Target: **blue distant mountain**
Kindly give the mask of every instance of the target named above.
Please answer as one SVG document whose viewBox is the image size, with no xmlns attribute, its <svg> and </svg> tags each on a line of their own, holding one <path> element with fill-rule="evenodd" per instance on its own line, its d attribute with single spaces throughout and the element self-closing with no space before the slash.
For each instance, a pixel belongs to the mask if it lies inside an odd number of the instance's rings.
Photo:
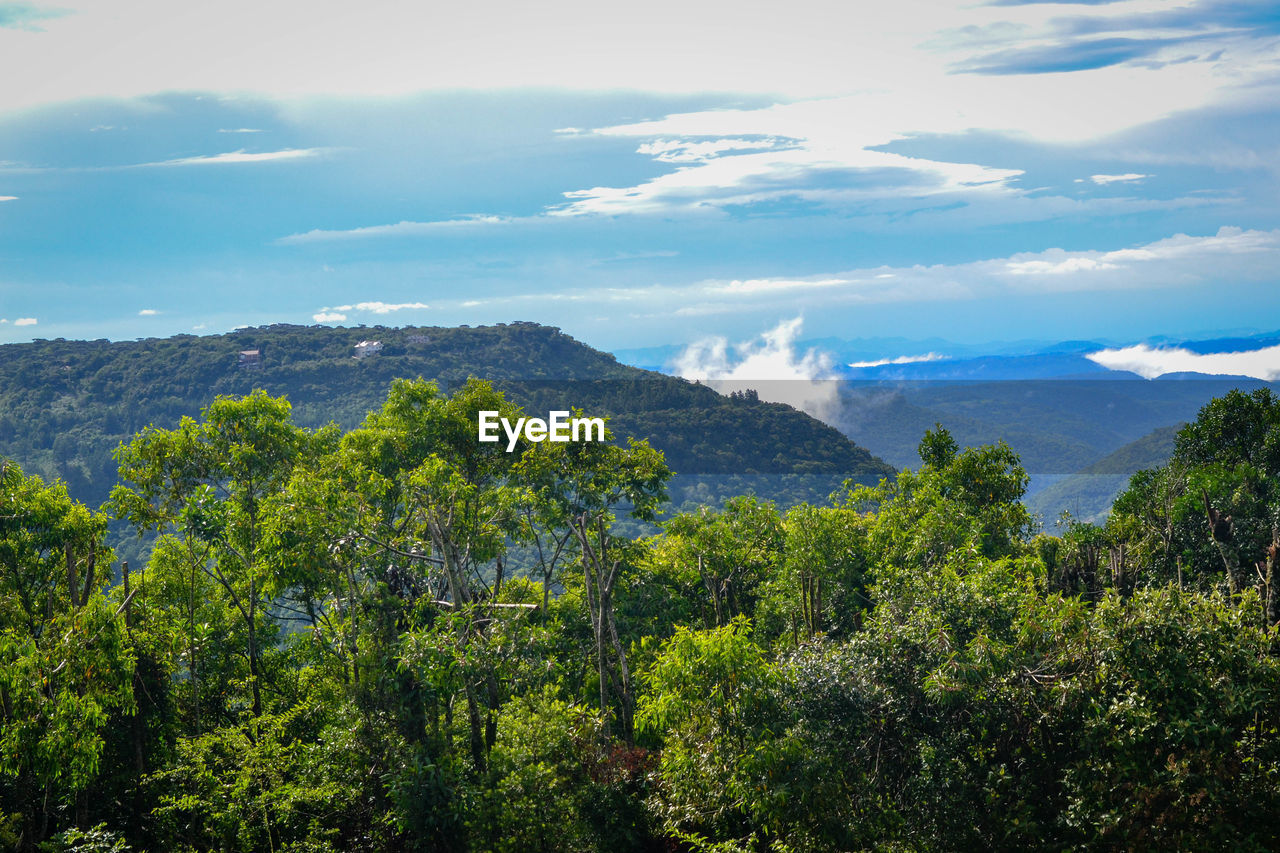
<svg viewBox="0 0 1280 853">
<path fill-rule="evenodd" d="M 1101 518 L 1134 470 L 1165 458 L 1176 426 L 1194 419 L 1203 405 L 1233 388 L 1249 390 L 1269 384 L 1256 378 L 1179 372 L 1148 380 L 1133 372 L 1107 369 L 1086 357 L 1101 350 L 1144 344 L 1157 348 L 1179 348 L 1202 354 L 1251 351 L 1280 345 L 1280 332 L 1190 340 L 1154 338 L 1143 341 L 1021 341 L 980 348 L 939 340 L 815 338 L 797 343 L 797 357 L 812 349 L 828 354 L 836 367 L 837 403 L 818 414 L 858 444 L 898 468 L 919 466 L 916 448 L 924 431 L 942 423 L 964 447 L 1006 441 L 1020 456 L 1032 479 L 1027 501 L 1044 519 L 1052 520 L 1064 509 L 1081 518 Z M 668 371 L 681 352 L 677 346 L 646 350 L 642 354 Z"/>
<path fill-rule="evenodd" d="M 1280 345 L 1280 331 L 1248 335 L 1236 335 L 1194 340 L 1158 336 L 1138 341 L 1077 340 L 1053 342 L 1027 340 L 979 345 L 961 344 L 937 338 L 915 340 L 902 337 L 844 339 L 832 337 L 813 338 L 796 343 L 797 355 L 813 349 L 832 358 L 835 378 L 874 381 L 996 381 L 1026 379 L 1083 379 L 1138 380 L 1143 378 L 1131 372 L 1107 369 L 1086 357 L 1101 350 L 1141 344 L 1161 348 L 1182 348 L 1198 354 L 1247 351 Z M 684 348 L 676 344 L 619 350 L 614 353 L 621 363 L 671 374 Z M 1161 380 L 1205 378 L 1208 374 L 1166 374 Z"/>
</svg>

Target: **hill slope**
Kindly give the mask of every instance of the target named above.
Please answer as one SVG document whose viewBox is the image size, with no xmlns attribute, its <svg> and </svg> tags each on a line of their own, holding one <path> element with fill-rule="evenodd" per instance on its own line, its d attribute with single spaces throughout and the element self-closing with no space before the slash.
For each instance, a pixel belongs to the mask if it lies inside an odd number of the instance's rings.
<svg viewBox="0 0 1280 853">
<path fill-rule="evenodd" d="M 1172 454 L 1176 435 L 1181 425 L 1160 428 L 1141 438 L 1122 447 L 1079 472 L 1056 482 L 1028 497 L 1026 501 L 1028 508 L 1041 516 L 1046 526 L 1058 519 L 1063 511 L 1068 511 L 1079 520 L 1099 522 L 1107 515 L 1116 497 L 1127 485 L 1132 475 L 1138 471 L 1157 467 L 1166 463 Z"/>
<path fill-rule="evenodd" d="M 1252 379 L 1205 378 L 1186 381 L 1018 380 L 1014 381 L 901 383 L 890 386 L 849 383 L 842 388 L 841 408 L 834 421 L 851 439 L 897 467 L 915 467 L 918 463 L 915 449 L 923 430 L 940 421 L 962 445 L 972 446 L 1004 439 L 1018 453 L 1029 473 L 1043 475 L 1065 475 L 1080 472 L 1127 444 L 1159 428 L 1192 420 L 1203 405 L 1234 387 L 1249 390 L 1268 384 Z"/>
<path fill-rule="evenodd" d="M 666 453 L 669 466 L 683 475 L 813 475 L 873 482 L 892 470 L 831 427 L 789 407 L 740 397 L 730 399 L 698 384 L 626 366 L 550 327 L 518 323 L 480 328 L 331 328 L 276 325 L 211 336 L 183 336 L 127 342 L 46 340 L 0 346 L 0 453 L 48 479 L 63 477 L 76 498 L 97 506 L 117 479 L 111 452 L 120 442 L 150 424 L 171 428 L 184 415 L 196 416 L 217 395 L 243 395 L 256 388 L 290 398 L 297 423 L 313 427 L 332 420 L 349 429 L 383 401 L 393 378 L 422 376 L 452 388 L 473 376 L 490 380 L 533 414 L 577 406 L 590 415 L 609 415 L 616 436 L 646 438 Z M 383 345 L 378 355 L 355 359 L 354 345 L 367 338 Z M 241 352 L 258 350 L 261 366 L 242 368 Z"/>
</svg>

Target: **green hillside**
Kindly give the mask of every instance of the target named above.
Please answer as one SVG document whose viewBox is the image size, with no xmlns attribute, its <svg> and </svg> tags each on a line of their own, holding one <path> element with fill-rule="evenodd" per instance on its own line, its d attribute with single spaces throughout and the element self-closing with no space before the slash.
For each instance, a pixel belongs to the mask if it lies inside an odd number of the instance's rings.
<svg viewBox="0 0 1280 853">
<path fill-rule="evenodd" d="M 0 453 L 48 480 L 63 478 L 75 498 L 96 506 L 117 479 L 112 451 L 120 442 L 150 424 L 172 428 L 184 414 L 195 416 L 218 395 L 244 395 L 258 387 L 291 400 L 296 423 L 313 427 L 331 421 L 351 429 L 383 401 L 393 378 L 424 376 L 449 389 L 474 376 L 490 380 L 533 415 L 576 406 L 591 415 L 609 415 L 616 436 L 646 438 L 665 453 L 669 465 L 682 476 L 819 475 L 826 482 L 848 477 L 872 484 L 893 470 L 832 428 L 790 407 L 762 402 L 750 395 L 728 398 L 698 384 L 626 366 L 554 329 L 527 322 L 476 328 L 337 328 L 276 325 L 211 336 L 181 336 L 125 342 L 48 340 L 0 346 Z M 365 339 L 382 343 L 378 354 L 356 359 L 354 346 Z M 243 366 L 241 352 L 257 350 L 261 364 Z"/>
<path fill-rule="evenodd" d="M 1067 475 L 1083 471 L 1110 454 L 1160 428 L 1194 419 L 1201 406 L 1231 389 L 1263 387 L 1265 382 L 1239 378 L 1205 378 L 1185 381 L 1103 380 L 1027 380 L 988 382 L 917 382 L 888 387 L 852 383 L 842 391 L 841 410 L 836 421 L 841 431 L 879 457 L 898 467 L 917 467 L 915 448 L 921 434 L 936 422 L 945 426 L 962 446 L 978 446 L 1004 439 L 1017 453 L 1032 475 Z"/>
<path fill-rule="evenodd" d="M 1182 424 L 1157 429 L 1140 439 L 1125 445 L 1097 462 L 1029 496 L 1026 502 L 1031 511 L 1040 515 L 1046 525 L 1052 523 L 1066 510 L 1079 520 L 1098 521 L 1107 515 L 1115 498 L 1136 471 L 1154 468 L 1167 463 L 1173 451 L 1176 435 Z"/>
</svg>

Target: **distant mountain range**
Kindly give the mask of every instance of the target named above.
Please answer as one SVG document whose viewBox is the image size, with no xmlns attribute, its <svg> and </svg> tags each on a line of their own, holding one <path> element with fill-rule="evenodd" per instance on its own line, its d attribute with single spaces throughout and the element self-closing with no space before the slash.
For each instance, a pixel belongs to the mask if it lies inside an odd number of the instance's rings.
<svg viewBox="0 0 1280 853">
<path fill-rule="evenodd" d="M 1105 516 L 1114 497 L 1136 471 L 1162 464 L 1169 456 L 1176 427 L 1195 418 L 1202 405 L 1233 388 L 1253 389 L 1269 383 L 1249 377 L 1170 373 L 1149 381 L 1132 372 L 1106 369 L 1086 355 L 1134 344 L 1096 341 L 1018 342 L 991 346 L 981 351 L 941 340 L 912 341 L 900 338 L 845 340 L 829 338 L 803 341 L 795 345 L 795 364 L 810 348 L 827 354 L 836 366 L 834 379 L 821 383 L 825 391 L 806 395 L 827 400 L 809 409 L 882 459 L 899 468 L 919 466 L 916 447 L 925 430 L 940 422 L 966 447 L 1004 440 L 1019 454 L 1032 479 L 1027 504 L 1050 524 L 1066 509 L 1078 518 L 1097 520 Z M 1193 353 L 1253 352 L 1280 344 L 1280 332 L 1192 341 L 1163 338 L 1137 342 L 1151 347 L 1184 349 Z M 665 362 L 668 369 L 680 352 L 677 347 L 619 352 L 619 357 Z M 766 396 L 786 397 L 784 382 L 735 380 L 737 386 L 757 384 Z"/>
<path fill-rule="evenodd" d="M 999 342 L 980 346 L 961 344 L 937 338 L 916 340 L 899 337 L 844 339 L 829 337 L 803 340 L 794 345 L 798 354 L 812 349 L 830 356 L 834 370 L 828 378 L 875 381 L 934 380 L 993 381 L 997 380 L 1078 378 L 1097 379 L 1139 379 L 1138 374 L 1108 369 L 1086 357 L 1099 351 L 1141 344 L 1161 348 L 1178 348 L 1201 354 L 1249 351 L 1280 345 L 1280 331 L 1249 335 L 1193 340 L 1159 337 L 1127 342 L 1084 340 L 1054 342 L 1034 341 Z M 651 370 L 671 372 L 684 348 L 675 345 L 614 351 L 621 362 Z M 1178 374 L 1161 378 L 1192 378 L 1197 374 Z"/>
</svg>

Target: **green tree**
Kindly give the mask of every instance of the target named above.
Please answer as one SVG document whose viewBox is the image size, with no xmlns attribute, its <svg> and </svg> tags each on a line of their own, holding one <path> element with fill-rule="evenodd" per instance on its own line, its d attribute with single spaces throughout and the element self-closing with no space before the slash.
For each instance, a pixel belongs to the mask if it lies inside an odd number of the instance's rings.
<svg viewBox="0 0 1280 853">
<path fill-rule="evenodd" d="M 1164 579 L 1175 577 L 1197 587 L 1221 577 L 1234 595 L 1256 587 L 1263 619 L 1270 625 L 1280 624 L 1280 484 L 1280 399 L 1269 388 L 1247 393 L 1235 389 L 1203 406 L 1196 420 L 1177 433 L 1173 458 L 1164 468 L 1135 475 L 1126 491 L 1115 501 L 1116 528 L 1123 531 L 1126 542 L 1143 553 L 1160 555 L 1150 562 Z"/>
<path fill-rule="evenodd" d="M 213 580 L 221 601 L 238 615 L 240 636 L 247 665 L 246 685 L 250 696 L 249 713 L 255 718 L 263 714 L 262 683 L 267 676 L 263 660 L 278 627 L 270 606 L 281 591 L 262 550 L 263 505 L 284 486 L 298 461 L 334 438 L 333 430 L 313 433 L 292 424 L 289 403 L 258 390 L 243 399 L 220 398 L 204 410 L 202 423 L 187 417 L 173 430 L 149 427 L 116 451 L 124 484 L 113 489 L 111 503 L 118 516 L 129 520 L 139 530 L 175 530 L 185 538 L 209 547 L 200 568 Z"/>
<path fill-rule="evenodd" d="M 705 593 L 708 628 L 726 625 L 739 615 L 754 616 L 761 585 L 776 576 L 782 558 L 783 536 L 782 520 L 775 505 L 746 496 L 728 499 L 720 510 L 705 508 L 675 516 L 664 523 L 661 548 L 666 560 L 681 562 L 685 575 L 694 570 Z"/>
<path fill-rule="evenodd" d="M 26 851 L 58 830 L 83 820 L 88 807 L 83 795 L 101 773 L 104 749 L 114 713 L 132 713 L 134 661 L 119 613 L 102 595 L 111 553 L 103 544 L 107 519 L 70 499 L 63 483 L 46 486 L 36 477 L 24 476 L 14 463 L 0 458 L 0 723 L 0 818 L 16 813 L 20 827 L 14 845 Z"/>
<path fill-rule="evenodd" d="M 697 849 L 767 849 L 768 842 L 779 840 L 783 826 L 774 822 L 780 801 L 769 796 L 780 792 L 769 780 L 786 757 L 778 754 L 778 733 L 782 722 L 778 698 L 781 676 L 752 638 L 749 621 L 741 617 L 724 626 L 708 630 L 677 629 L 645 673 L 646 690 L 638 705 L 637 722 L 640 729 L 661 740 L 660 781 L 657 796 L 658 813 L 666 830 Z"/>
<path fill-rule="evenodd" d="M 633 519 L 652 522 L 666 496 L 665 485 L 671 474 L 661 453 L 644 442 L 629 441 L 627 448 L 608 443 L 612 436 L 606 432 L 606 442 L 543 443 L 528 454 L 524 466 L 526 479 L 536 490 L 536 499 L 553 507 L 555 517 L 563 519 L 574 536 L 583 572 L 583 597 L 592 626 L 601 712 L 607 715 L 616 712 L 622 735 L 629 744 L 634 740 L 634 691 L 625 646 L 619 634 L 615 610 L 615 590 L 624 569 L 639 559 L 635 543 L 614 533 L 615 511 L 624 507 Z"/>
<path fill-rule="evenodd" d="M 852 507 L 819 507 L 799 505 L 788 512 L 785 521 L 785 555 L 782 596 L 790 608 L 794 639 L 802 633 L 809 638 L 820 632 L 829 632 L 834 636 L 846 636 L 861 626 L 864 615 L 870 606 L 870 591 L 874 576 L 867 539 L 871 519 Z"/>
</svg>

